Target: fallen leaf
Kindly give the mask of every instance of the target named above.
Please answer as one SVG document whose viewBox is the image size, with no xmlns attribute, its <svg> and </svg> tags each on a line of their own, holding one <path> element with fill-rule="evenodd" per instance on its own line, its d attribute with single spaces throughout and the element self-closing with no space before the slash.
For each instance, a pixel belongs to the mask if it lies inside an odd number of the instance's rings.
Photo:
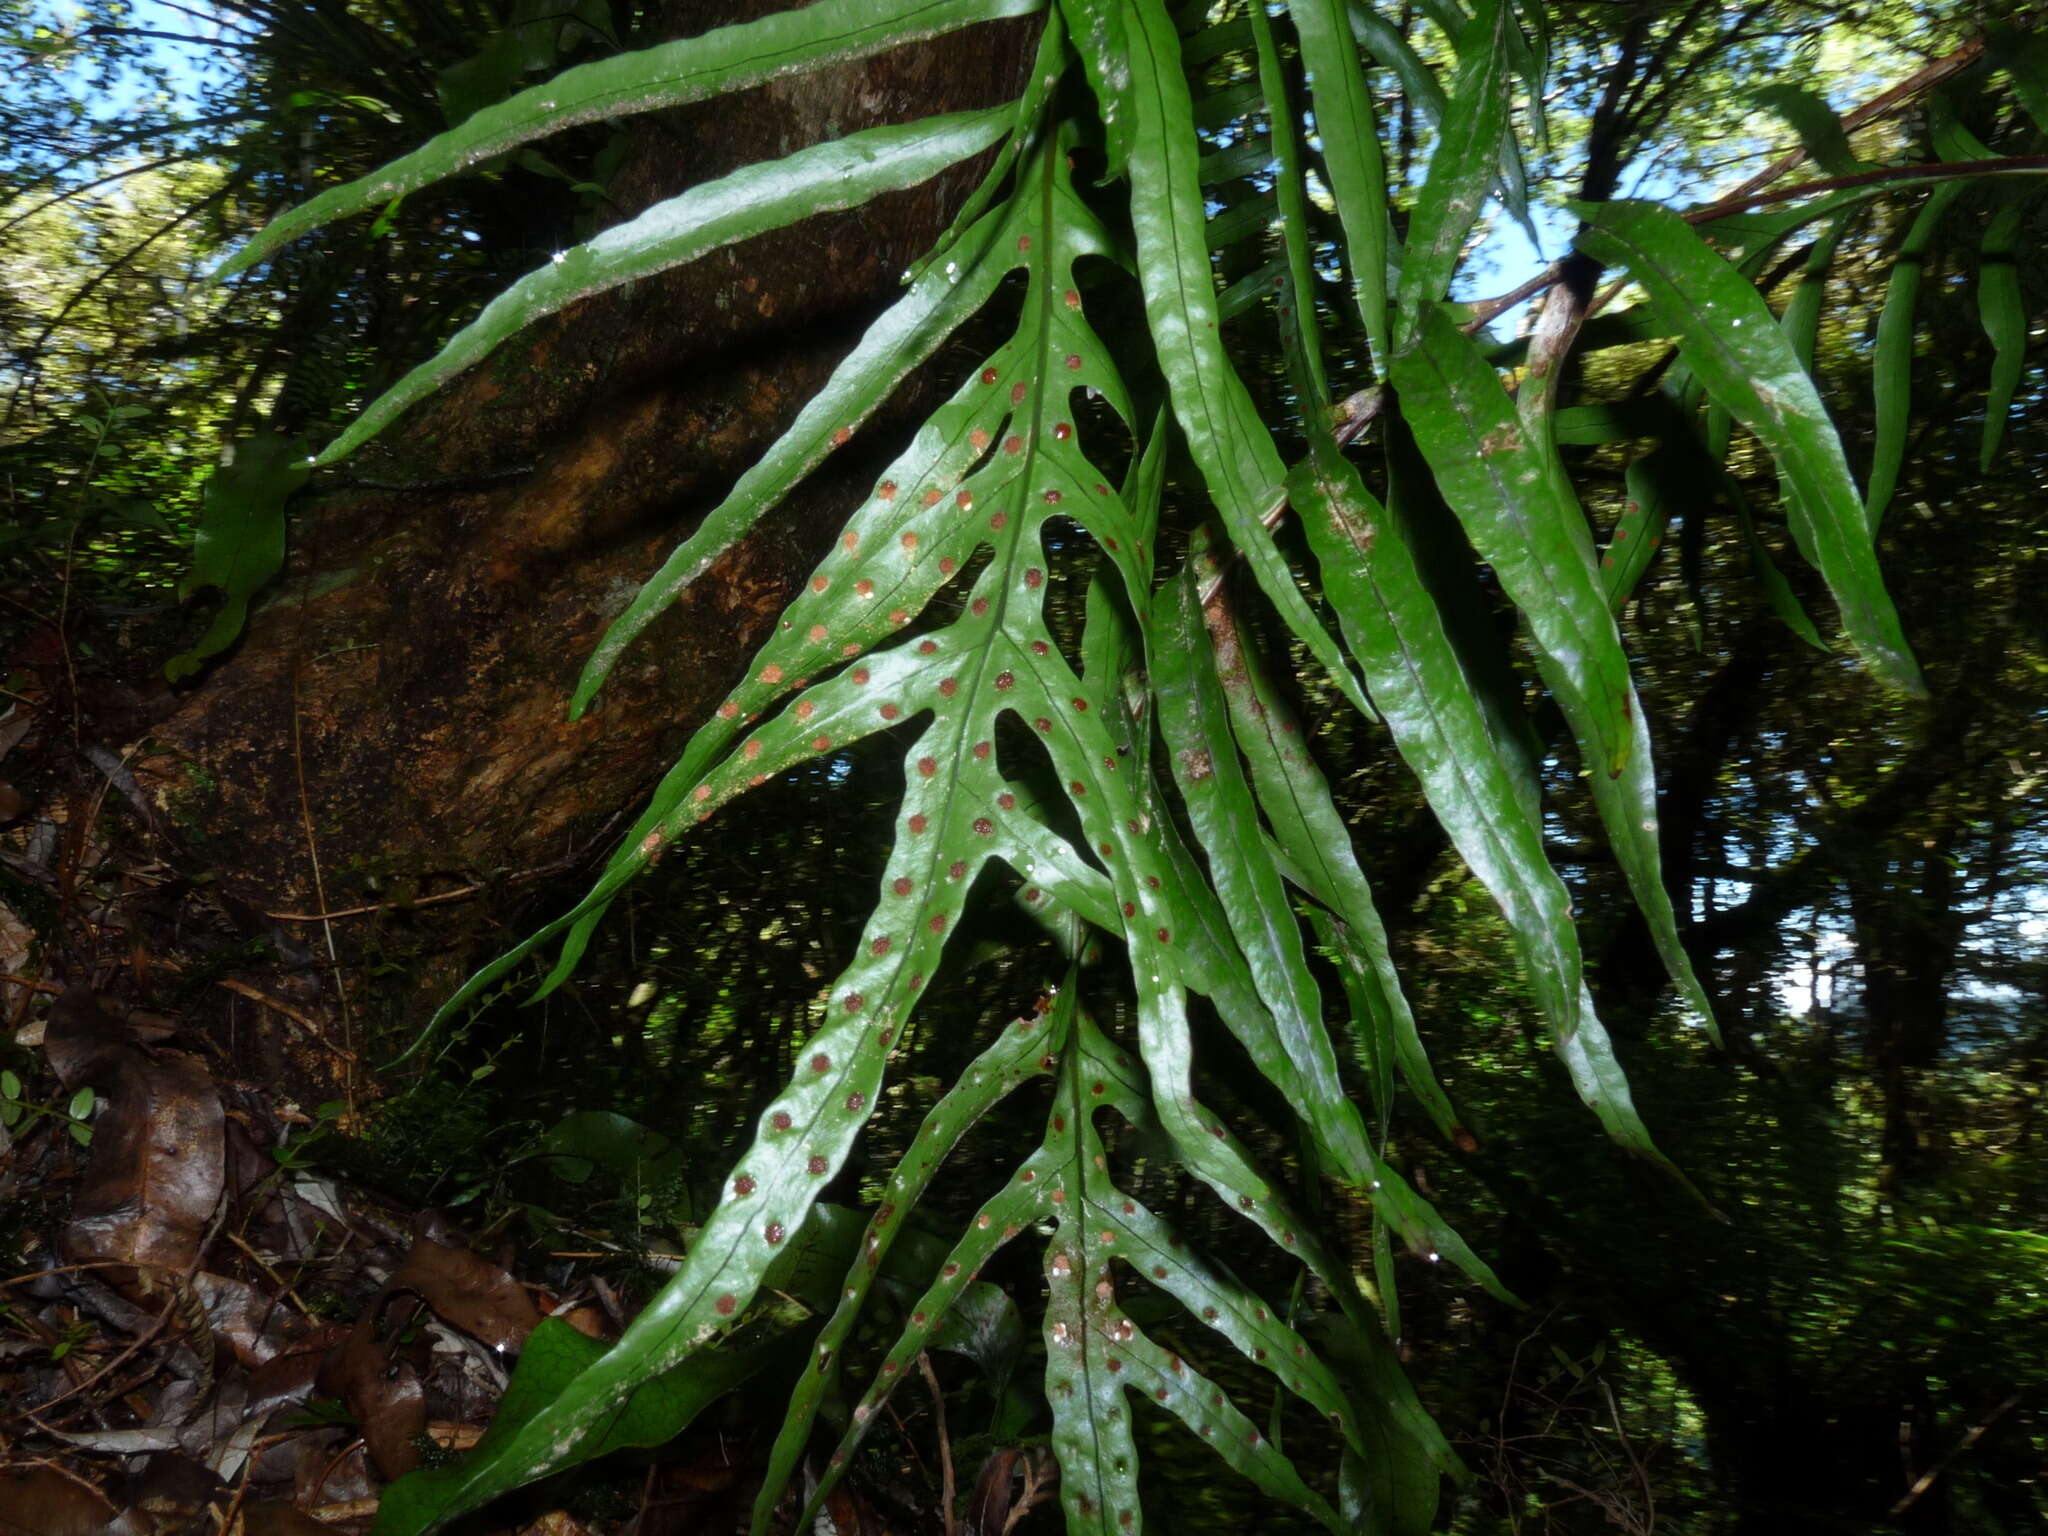
<svg viewBox="0 0 2048 1536">
<path fill-rule="evenodd" d="M 415 1368 L 392 1350 L 388 1339 L 380 1336 L 379 1324 L 385 1313 L 385 1299 L 380 1297 L 358 1320 L 346 1341 L 329 1352 L 316 1377 L 320 1394 L 341 1399 L 359 1426 L 377 1470 L 388 1482 L 415 1468 L 421 1456 L 416 1441 L 428 1423 L 424 1391 Z M 403 1331 L 394 1321 L 393 1334 Z"/>
<path fill-rule="evenodd" d="M 415 1291 L 439 1317 L 502 1353 L 518 1353 L 541 1318 L 530 1296 L 506 1270 L 470 1251 L 421 1236 L 390 1283 L 390 1291 Z"/>
<path fill-rule="evenodd" d="M 115 1532 L 140 1531 L 136 1523 L 123 1516 L 102 1493 L 50 1467 L 37 1467 L 25 1473 L 0 1476 L 0 1536 L 115 1536 Z"/>
<path fill-rule="evenodd" d="M 117 1060 L 110 1085 L 101 1090 L 107 1105 L 94 1123 L 91 1153 L 59 1245 L 68 1263 L 113 1262 L 183 1273 L 197 1265 L 209 1221 L 221 1196 L 225 1175 L 221 1107 L 209 1073 L 196 1057 L 167 1053 L 153 1059 L 131 1045 Z"/>
</svg>

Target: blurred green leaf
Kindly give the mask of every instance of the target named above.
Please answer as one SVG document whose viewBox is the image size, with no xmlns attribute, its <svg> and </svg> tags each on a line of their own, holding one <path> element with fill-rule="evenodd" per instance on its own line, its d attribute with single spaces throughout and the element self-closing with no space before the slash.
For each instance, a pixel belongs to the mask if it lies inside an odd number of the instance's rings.
<svg viewBox="0 0 2048 1536">
<path fill-rule="evenodd" d="M 233 462 L 216 471 L 206 486 L 195 536 L 192 566 L 179 591 L 187 599 L 204 587 L 219 588 L 224 604 L 206 633 L 193 647 L 165 664 L 165 675 L 174 682 L 197 673 L 205 660 L 227 649 L 242 633 L 250 601 L 282 568 L 285 550 L 285 504 L 312 473 L 303 441 L 264 431 L 235 444 Z"/>
</svg>

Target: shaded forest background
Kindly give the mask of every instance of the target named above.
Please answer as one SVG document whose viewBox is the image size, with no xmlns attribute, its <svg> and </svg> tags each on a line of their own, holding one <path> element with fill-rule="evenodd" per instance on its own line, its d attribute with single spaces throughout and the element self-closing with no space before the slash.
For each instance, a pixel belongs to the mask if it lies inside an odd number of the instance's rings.
<svg viewBox="0 0 2048 1536">
<path fill-rule="evenodd" d="M 3 0 L 12 81 L 0 106 L 0 496 L 0 969 L 12 1080 L 4 1268 L 27 1273 L 65 1191 L 59 1090 L 31 1035 L 65 985 L 160 1018 L 213 1069 L 298 1114 L 293 1156 L 516 1247 L 537 1275 L 581 1263 L 630 1298 L 694 1224 L 787 1071 L 869 906 L 897 788 L 887 748 L 849 750 L 740 801 L 628 891 L 572 986 L 522 1010 L 528 977 L 402 1070 L 378 1072 L 474 966 L 573 901 L 620 823 L 744 664 L 834 531 L 834 500 L 872 482 L 881 449 L 815 482 L 707 577 L 622 670 L 599 714 L 567 725 L 561 706 L 607 618 L 801 404 L 967 192 L 961 175 L 706 260 L 547 321 L 407 422 L 390 442 L 299 491 L 271 565 L 226 578 L 248 619 L 216 649 L 224 597 L 192 582 L 193 531 L 224 443 L 318 445 L 511 278 L 593 231 L 756 153 L 902 115 L 1006 100 L 1029 64 L 1029 23 L 942 40 L 708 109 L 580 129 L 211 288 L 198 277 L 271 215 L 573 60 L 703 28 L 702 7 L 448 3 L 42 8 Z M 1394 933 L 1426 1037 L 1473 1145 L 1397 1121 L 1397 1161 L 1529 1305 L 1515 1312 L 1419 1257 L 1399 1262 L 1402 1358 L 1476 1478 L 1451 1517 L 1456 1531 L 2027 1531 L 2048 1528 L 2048 874 L 2044 827 L 2044 420 L 2031 365 L 1998 455 L 1978 460 L 1991 353 L 1975 292 L 1995 205 L 1986 196 L 1926 256 L 1910 450 L 1880 549 L 1933 699 L 1901 702 L 1782 622 L 1734 517 L 1688 518 L 1638 593 L 1624 628 L 1653 714 L 1668 882 L 1729 1046 L 1684 1027 L 1596 828 L 1553 815 L 1550 850 L 1578 896 L 1596 993 L 1657 1139 L 1725 1220 L 1604 1140 L 1539 1038 L 1498 921 L 1380 737 L 1337 709 L 1316 740 Z M 1744 7 L 1556 4 L 1549 151 L 1530 166 L 1542 202 L 1628 189 L 1702 202 L 1795 141 L 1755 92 L 1797 74 L 1845 111 L 1931 69 L 1924 93 L 1855 134 L 1868 159 L 1925 130 L 1935 93 L 2001 153 L 2040 153 L 2042 130 L 1990 83 L 1981 19 L 1761 1 Z M 988 1025 L 1032 1010 L 1059 964 L 1022 918 L 993 903 L 966 934 L 838 1198 L 856 1203 Z M 1817 364 L 1853 459 L 1870 437 L 1869 341 L 1913 204 L 1879 202 L 1825 285 Z M 957 1460 L 1030 1442 L 1029 1412 L 977 1370 L 940 1360 Z M 1164 1432 L 1146 1470 L 1176 1530 L 1272 1519 L 1213 1465 L 1184 1470 Z M 596 1110 L 635 1123 L 630 1154 L 565 1162 L 564 1118 Z M 906 1399 L 880 1483 L 935 1465 L 933 1403 Z M 1219 1035 L 1204 1063 L 1211 1100 L 1280 1128 Z M 582 1492 L 591 1528 L 619 1529 L 646 1473 L 642 1463 Z M 2048 292 L 2038 198 L 2016 255 L 2030 318 Z M 0 1312 L 11 1351 L 51 1350 L 51 1306 Z M 978 1128 L 969 1166 L 1002 1167 L 1028 1103 Z M 1537 265 L 1504 230 L 1476 271 L 1506 291 Z M 749 1444 L 756 1418 L 743 1396 L 695 1431 Z M 915 377 L 894 407 L 907 431 L 937 385 Z M 1765 280 L 1775 302 L 1798 286 L 1804 245 Z M 1426 129 L 1396 106 L 1394 150 L 1415 155 Z M 1780 561 L 1793 596 L 1823 607 L 1803 565 Z M 1620 495 L 1621 454 L 1578 449 Z M 10 1421 L 6 1453 L 30 1455 L 36 1427 Z M 1252 1279 L 1284 1290 L 1275 1256 L 1252 1256 Z M 1773 500 L 1762 456 L 1741 476 Z"/>
</svg>

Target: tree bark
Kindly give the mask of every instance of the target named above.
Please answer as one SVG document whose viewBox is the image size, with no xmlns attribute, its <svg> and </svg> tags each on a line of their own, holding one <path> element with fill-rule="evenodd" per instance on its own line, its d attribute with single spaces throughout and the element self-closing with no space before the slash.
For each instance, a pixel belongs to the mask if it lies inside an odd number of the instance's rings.
<svg viewBox="0 0 2048 1536">
<path fill-rule="evenodd" d="M 644 793 L 726 689 L 829 540 L 848 497 L 873 482 L 892 434 L 886 420 L 824 469 L 703 578 L 618 666 L 598 710 L 571 724 L 564 707 L 586 656 L 641 582 L 787 424 L 945 223 L 987 163 L 983 159 L 852 212 L 823 216 L 584 303 L 528 333 L 461 379 L 294 511 L 288 566 L 236 651 L 179 700 L 135 766 L 188 867 L 209 869 L 245 930 L 271 938 L 292 974 L 272 978 L 301 1009 L 338 984 L 359 994 L 334 1016 L 361 1021 L 368 980 L 350 967 L 370 913 L 320 924 L 300 916 L 447 893 L 510 876 L 517 888 L 558 872 L 580 887 L 615 815 Z M 733 168 L 864 127 L 997 103 L 1020 91 L 1037 23 L 987 25 L 873 58 L 785 79 L 686 111 L 635 120 L 633 148 L 611 193 L 627 213 Z M 390 1039 L 342 1042 L 360 1056 L 399 1040 L 463 974 L 513 937 L 503 883 L 475 898 L 414 908 L 408 973 L 380 983 L 375 1003 Z M 293 1042 L 273 1009 L 237 1021 L 247 1072 L 331 1084 L 342 1055 Z M 675 6 L 675 36 L 778 8 L 746 0 L 717 9 Z"/>
</svg>

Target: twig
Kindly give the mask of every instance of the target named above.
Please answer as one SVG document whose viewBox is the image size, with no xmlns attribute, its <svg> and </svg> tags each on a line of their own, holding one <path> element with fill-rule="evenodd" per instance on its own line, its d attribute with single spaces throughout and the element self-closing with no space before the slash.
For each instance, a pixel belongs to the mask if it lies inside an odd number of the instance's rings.
<svg viewBox="0 0 2048 1536">
<path fill-rule="evenodd" d="M 223 1512 L 209 1503 L 209 1509 L 215 1513 L 218 1536 L 233 1536 L 241 1519 L 243 1507 L 249 1495 L 259 1458 L 252 1447 L 243 1465 L 242 1474 L 232 1499 Z"/>
<path fill-rule="evenodd" d="M 1903 1496 L 1887 1511 L 1890 1517 L 1897 1518 L 1927 1492 L 1947 1468 L 1974 1445 L 1994 1423 L 2019 1401 L 2019 1393 L 2007 1397 L 1978 1423 L 1972 1426 L 1944 1457 L 1920 1476 Z"/>
<path fill-rule="evenodd" d="M 256 1250 L 237 1232 L 229 1228 L 223 1234 L 264 1272 L 266 1276 L 294 1303 L 309 1321 L 318 1321 L 303 1299 L 299 1297 L 292 1282 L 288 1281 Z"/>
<path fill-rule="evenodd" d="M 302 820 L 313 876 L 317 907 L 324 912 L 328 905 L 312 819 L 303 756 L 300 698 L 301 665 L 295 658 L 292 675 L 292 749 Z M 353 1047 L 353 1031 L 348 996 L 331 924 L 323 919 L 323 930 L 342 1014 L 345 1042 Z M 356 1059 L 352 1050 L 343 1053 L 351 1065 L 343 1077 L 352 1111 L 354 1107 L 355 1085 L 354 1063 Z"/>
<path fill-rule="evenodd" d="M 363 1437 L 359 1436 L 346 1443 L 324 1468 L 319 1478 L 310 1490 L 309 1496 L 316 1497 L 321 1493 L 326 1483 L 350 1456 L 360 1450 L 366 1451 L 368 1441 Z"/>
<path fill-rule="evenodd" d="M 217 985 L 272 1011 L 303 1028 L 316 1043 L 352 1064 L 359 1064 L 359 1059 L 354 1052 L 327 1039 L 322 1031 L 322 1026 L 301 1011 L 240 981 L 224 978 L 216 980 Z"/>
<path fill-rule="evenodd" d="M 936 1421 L 941 1469 L 943 1525 L 943 1536 L 956 1536 L 954 1504 L 956 1490 L 954 1466 L 950 1450 L 943 1393 L 929 1360 L 928 1352 L 921 1352 L 919 1358 L 920 1369 L 932 1396 Z"/>
<path fill-rule="evenodd" d="M 1546 290 L 1557 282 L 1565 269 L 1565 260 L 1560 258 L 1513 290 L 1489 300 L 1479 301 L 1471 306 L 1472 318 L 1466 325 L 1467 333 L 1482 327 L 1500 314 Z"/>
<path fill-rule="evenodd" d="M 1876 169 L 1798 183 L 1791 186 L 1732 195 L 1684 213 L 1687 223 L 1708 223 L 1743 209 L 1865 186 L 1899 183 L 1958 180 L 2027 172 L 2048 172 L 2048 154 L 1969 161 L 1943 162 Z"/>
<path fill-rule="evenodd" d="M 174 1289 L 167 1289 L 166 1302 L 163 1309 L 142 1332 L 89 1376 L 32 1410 L 24 1409 L 19 1416 L 32 1418 L 82 1393 L 106 1377 L 150 1343 L 167 1327 L 176 1311 L 179 1297 Z M 191 1260 L 178 1277 L 188 1284 L 198 1271 L 207 1250 L 225 1224 L 228 1203 L 224 1197 L 210 1229 L 202 1238 Z M 150 1270 L 152 1266 L 129 1263 L 119 1267 L 134 1269 L 139 1273 Z"/>
<path fill-rule="evenodd" d="M 393 910 L 408 910 L 465 899 L 490 889 L 494 882 L 480 881 L 453 890 L 408 900 L 395 900 L 315 912 L 293 912 L 267 911 L 262 915 L 273 920 L 297 922 L 323 922 Z M 499 884 L 510 884 L 545 878 L 568 871 L 582 860 L 580 855 L 509 874 Z"/>
<path fill-rule="evenodd" d="M 1642 1524 L 1644 1536 L 1653 1536 L 1656 1525 L 1656 1500 L 1648 1468 L 1637 1452 L 1626 1430 L 1612 1389 L 1604 1376 L 1596 1377 L 1596 1383 L 1607 1406 L 1616 1436 L 1642 1491 L 1644 1518 Z"/>
<path fill-rule="evenodd" d="M 120 1260 L 101 1260 L 97 1261 L 86 1261 L 47 1268 L 26 1274 L 9 1277 L 0 1277 L 0 1289 L 31 1283 L 47 1277 L 107 1268 L 123 1268 L 134 1267 Z"/>
<path fill-rule="evenodd" d="M 1841 123 L 1845 132 L 1853 131 L 1883 116 L 1925 90 L 1945 80 L 1973 63 L 1983 52 L 1985 41 L 1980 37 L 1967 42 L 1945 57 L 1930 63 L 1905 80 L 1843 115 Z M 1806 159 L 1804 144 L 1788 151 L 1736 188 L 1729 199 L 1742 197 L 1770 184 Z"/>
<path fill-rule="evenodd" d="M 1056 1466 L 1048 1460 L 1044 1465 L 1028 1454 L 1025 1458 L 1025 1485 L 1017 1503 L 1011 1509 L 1004 1523 L 1002 1536 L 1009 1536 L 1031 1510 L 1048 1497 L 1056 1482 Z"/>
</svg>

